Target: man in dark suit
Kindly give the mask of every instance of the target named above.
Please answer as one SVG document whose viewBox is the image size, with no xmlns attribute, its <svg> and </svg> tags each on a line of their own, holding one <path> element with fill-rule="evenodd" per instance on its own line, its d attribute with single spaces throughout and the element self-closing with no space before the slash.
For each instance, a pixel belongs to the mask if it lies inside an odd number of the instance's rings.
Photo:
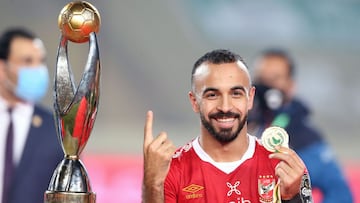
<svg viewBox="0 0 360 203">
<path fill-rule="evenodd" d="M 38 203 L 43 202 L 43 197 L 57 164 L 62 160 L 63 154 L 56 135 L 54 120 L 51 112 L 42 107 L 37 104 L 47 92 L 49 79 L 48 71 L 45 62 L 45 50 L 41 40 L 35 37 L 32 33 L 25 29 L 19 28 L 14 28 L 5 31 L 0 38 L 0 196 L 2 203 Z"/>
</svg>

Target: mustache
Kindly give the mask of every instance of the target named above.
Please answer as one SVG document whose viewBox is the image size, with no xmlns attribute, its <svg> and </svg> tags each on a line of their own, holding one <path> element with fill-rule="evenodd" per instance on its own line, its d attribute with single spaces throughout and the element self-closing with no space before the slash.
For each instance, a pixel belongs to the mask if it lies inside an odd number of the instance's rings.
<svg viewBox="0 0 360 203">
<path fill-rule="evenodd" d="M 230 118 L 228 117 L 239 118 L 240 116 L 240 114 L 233 112 L 229 111 L 231 112 L 220 112 L 214 113 L 209 115 L 209 118 L 215 118 L 213 119 L 222 118 Z"/>
</svg>

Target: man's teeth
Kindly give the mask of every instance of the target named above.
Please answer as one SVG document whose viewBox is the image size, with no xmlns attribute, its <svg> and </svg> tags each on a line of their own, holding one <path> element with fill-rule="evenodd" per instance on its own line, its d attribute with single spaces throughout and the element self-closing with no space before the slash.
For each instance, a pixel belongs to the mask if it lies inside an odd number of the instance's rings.
<svg viewBox="0 0 360 203">
<path fill-rule="evenodd" d="M 234 118 L 218 118 L 217 121 L 220 122 L 232 122 L 236 119 Z"/>
</svg>

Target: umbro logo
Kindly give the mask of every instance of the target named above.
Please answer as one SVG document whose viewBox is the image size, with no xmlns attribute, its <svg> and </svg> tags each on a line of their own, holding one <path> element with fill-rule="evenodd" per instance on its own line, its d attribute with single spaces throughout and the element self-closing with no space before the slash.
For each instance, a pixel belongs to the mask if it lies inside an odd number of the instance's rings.
<svg viewBox="0 0 360 203">
<path fill-rule="evenodd" d="M 201 198 L 203 197 L 203 193 L 200 192 L 200 191 L 204 189 L 204 187 L 199 185 L 194 184 L 190 184 L 190 185 L 182 189 L 182 191 L 189 193 L 192 193 L 190 194 L 185 195 L 186 199 L 192 199 Z M 198 193 L 199 191 L 200 193 Z"/>
<path fill-rule="evenodd" d="M 203 189 L 204 187 L 199 185 L 193 184 L 190 185 L 182 189 L 183 191 L 191 193 L 195 193 Z"/>
</svg>

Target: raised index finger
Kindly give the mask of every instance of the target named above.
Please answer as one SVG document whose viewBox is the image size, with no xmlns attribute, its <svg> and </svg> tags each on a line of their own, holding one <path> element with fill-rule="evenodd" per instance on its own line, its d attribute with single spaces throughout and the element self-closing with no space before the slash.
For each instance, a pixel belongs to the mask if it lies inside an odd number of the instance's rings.
<svg viewBox="0 0 360 203">
<path fill-rule="evenodd" d="M 144 130 L 144 149 L 147 148 L 147 147 L 153 140 L 154 139 L 152 133 L 153 117 L 153 113 L 152 111 L 148 111 L 146 116 L 146 120 Z"/>
</svg>

